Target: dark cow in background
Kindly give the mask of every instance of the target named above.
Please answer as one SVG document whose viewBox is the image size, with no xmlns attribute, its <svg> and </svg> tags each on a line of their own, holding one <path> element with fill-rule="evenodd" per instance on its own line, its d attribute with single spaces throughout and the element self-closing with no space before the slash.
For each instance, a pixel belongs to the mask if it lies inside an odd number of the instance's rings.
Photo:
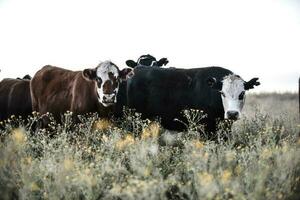
<svg viewBox="0 0 300 200">
<path fill-rule="evenodd" d="M 44 67 L 35 74 L 31 81 L 31 93 L 33 110 L 44 114 L 48 112 L 53 114 L 54 118 L 60 122 L 60 115 L 67 111 L 72 111 L 75 115 L 88 113 L 91 112 L 98 112 L 99 117 L 109 117 L 113 110 L 115 104 L 117 100 L 116 97 L 119 87 L 119 83 L 123 80 L 125 80 L 133 75 L 133 69 L 127 68 L 120 70 L 116 65 L 109 61 L 106 61 L 99 64 L 96 68 L 90 69 L 85 69 L 82 71 L 72 71 L 48 65 Z"/>
<path fill-rule="evenodd" d="M 24 118 L 31 114 L 32 113 L 32 109 L 30 91 L 30 80 L 27 79 L 29 75 L 25 75 L 23 79 L 17 78 L 18 79 L 8 78 L 3 79 L 0 83 L 0 119 L 1 121 L 6 119 L 10 117 L 11 115 L 20 116 Z"/>
<path fill-rule="evenodd" d="M 157 62 L 156 58 L 149 54 L 145 55 L 141 55 L 137 61 L 138 62 L 136 62 L 132 60 L 128 60 L 126 61 L 126 65 L 133 68 L 141 66 L 156 67 L 160 67 L 164 65 L 167 65 L 169 61 L 168 60 L 167 58 L 162 58 L 158 61 Z"/>
<path fill-rule="evenodd" d="M 23 78 L 19 78 L 18 76 L 17 80 L 18 79 L 21 80 L 19 79 L 27 80 L 31 80 L 33 78 L 31 76 L 27 74 L 27 76 L 26 74 Z"/>
<path fill-rule="evenodd" d="M 155 57 L 149 54 L 147 54 L 139 57 L 139 58 L 136 62 L 132 60 L 128 60 L 126 61 L 126 65 L 132 68 L 143 67 L 160 67 L 164 65 L 167 65 L 169 61 L 168 60 L 167 58 L 161 58 L 158 62 Z M 117 118 L 122 118 L 123 114 L 123 107 L 126 106 L 127 106 L 127 81 L 121 82 L 119 92 L 117 97 L 118 101 L 117 102 L 115 111 L 114 116 Z"/>
<path fill-rule="evenodd" d="M 127 82 L 127 105 L 142 114 L 143 118 L 150 118 L 160 117 L 162 125 L 167 129 L 181 131 L 187 129 L 182 123 L 176 120 L 185 121 L 182 112 L 185 109 L 195 109 L 202 110 L 208 115 L 203 121 L 206 133 L 214 133 L 216 130 L 216 119 L 230 119 L 235 120 L 239 118 L 245 101 L 245 91 L 251 89 L 255 86 L 259 85 L 258 78 L 255 78 L 247 82 L 237 75 L 227 69 L 219 67 L 212 67 L 189 69 L 165 68 L 159 68 L 139 67 L 135 69 L 135 76 Z"/>
</svg>

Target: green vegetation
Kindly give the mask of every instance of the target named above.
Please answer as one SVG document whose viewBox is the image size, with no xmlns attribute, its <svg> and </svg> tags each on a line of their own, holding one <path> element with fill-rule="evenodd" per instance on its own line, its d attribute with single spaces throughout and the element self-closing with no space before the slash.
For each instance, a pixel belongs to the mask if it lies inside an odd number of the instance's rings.
<svg viewBox="0 0 300 200">
<path fill-rule="evenodd" d="M 72 124 L 70 114 L 66 112 L 63 126 L 52 123 L 53 131 L 38 130 L 33 133 L 29 132 L 31 122 L 35 121 L 39 116 L 35 115 L 23 126 L 16 126 L 20 121 L 13 117 L 4 125 L 5 129 L 1 130 L 0 153 L 0 199 L 155 199 L 299 199 L 300 191 L 300 153 L 298 100 L 296 94 L 253 94 L 247 97 L 243 118 L 233 124 L 232 131 L 225 142 L 221 136 L 228 133 L 220 128 L 217 139 L 213 141 L 205 140 L 204 135 L 198 135 L 194 130 L 196 125 L 190 120 L 190 131 L 182 133 L 173 133 L 160 127 L 159 123 L 140 119 L 140 115 L 129 111 L 120 125 L 116 126 L 114 122 L 98 119 L 96 115 L 81 118 L 82 124 Z M 192 119 L 199 112 L 193 111 L 186 111 L 186 115 Z"/>
</svg>

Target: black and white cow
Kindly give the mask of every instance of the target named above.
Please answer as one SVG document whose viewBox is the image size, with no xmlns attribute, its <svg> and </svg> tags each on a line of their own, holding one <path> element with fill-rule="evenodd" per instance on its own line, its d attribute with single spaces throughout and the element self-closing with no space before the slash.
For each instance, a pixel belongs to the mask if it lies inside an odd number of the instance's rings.
<svg viewBox="0 0 300 200">
<path fill-rule="evenodd" d="M 126 65 L 133 68 L 141 66 L 156 67 L 160 67 L 164 65 L 167 65 L 169 61 L 168 60 L 167 58 L 162 58 L 158 61 L 157 62 L 156 58 L 151 55 L 147 54 L 148 55 L 143 55 L 138 58 L 137 62 L 136 62 L 132 60 L 128 60 L 126 61 Z"/>
<path fill-rule="evenodd" d="M 158 68 L 164 65 L 167 65 L 169 61 L 168 60 L 167 58 L 162 58 L 158 61 L 157 62 L 156 58 L 149 54 L 145 55 L 141 55 L 137 61 L 138 62 L 136 62 L 132 60 L 128 60 L 126 61 L 126 65 L 132 68 L 143 67 L 153 67 Z M 117 102 L 115 112 L 115 117 L 120 118 L 123 116 L 123 107 L 126 106 L 127 106 L 127 81 L 124 81 L 120 83 L 119 91 L 117 97 Z"/>
<path fill-rule="evenodd" d="M 127 81 L 127 105 L 142 114 L 142 118 L 149 118 L 160 117 L 162 125 L 168 129 L 181 131 L 187 128 L 175 118 L 181 121 L 185 121 L 181 110 L 188 109 L 195 109 L 202 110 L 208 115 L 203 121 L 206 133 L 214 133 L 216 130 L 216 119 L 230 119 L 235 120 L 239 118 L 245 101 L 245 91 L 251 89 L 260 84 L 258 78 L 254 78 L 247 82 L 237 75 L 227 69 L 219 67 L 212 67 L 189 69 L 165 68 L 159 68 L 139 67 L 135 69 L 135 76 L 131 79 Z"/>
</svg>

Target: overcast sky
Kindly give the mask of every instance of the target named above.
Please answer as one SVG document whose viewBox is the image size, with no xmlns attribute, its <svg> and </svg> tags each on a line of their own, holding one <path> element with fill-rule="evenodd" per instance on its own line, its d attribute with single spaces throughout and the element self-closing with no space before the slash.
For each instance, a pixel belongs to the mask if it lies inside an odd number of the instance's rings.
<svg viewBox="0 0 300 200">
<path fill-rule="evenodd" d="M 169 66 L 185 68 L 202 67 L 215 65 L 225 67 L 240 75 L 246 80 L 256 77 L 260 78 L 262 85 L 258 87 L 256 91 L 297 91 L 297 84 L 300 73 L 300 1 L 296 0 L 209 0 L 205 1 L 195 0 L 118 0 L 0 0 L 0 78 L 20 76 L 28 73 L 32 75 L 44 65 L 49 64 L 75 70 L 94 67 L 101 61 L 109 59 L 117 64 L 120 68 L 124 68 L 126 59 L 137 59 L 140 55 L 149 53 L 157 57 L 167 57 L 170 61 Z"/>
</svg>

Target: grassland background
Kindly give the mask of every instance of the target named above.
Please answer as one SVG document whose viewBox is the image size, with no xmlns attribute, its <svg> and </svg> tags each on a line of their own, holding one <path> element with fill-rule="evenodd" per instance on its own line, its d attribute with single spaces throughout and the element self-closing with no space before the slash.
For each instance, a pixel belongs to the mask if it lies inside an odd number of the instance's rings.
<svg viewBox="0 0 300 200">
<path fill-rule="evenodd" d="M 270 93 L 268 94 L 252 94 L 247 96 L 243 118 L 233 124 L 232 131 L 228 136 L 228 140 L 224 141 L 222 135 L 228 134 L 226 130 L 220 128 L 215 140 L 206 140 L 204 135 L 200 135 L 193 131 L 195 124 L 191 124 L 188 132 L 174 134 L 161 128 L 158 123 L 142 120 L 138 114 L 129 112 L 117 127 L 114 122 L 100 120 L 94 115 L 82 119 L 82 124 L 72 124 L 70 113 L 65 114 L 65 123 L 61 125 L 52 124 L 53 129 L 50 134 L 45 130 L 38 130 L 33 133 L 28 131 L 31 123 L 39 117 L 35 114 L 30 120 L 28 124 L 18 127 L 19 121 L 14 116 L 4 125 L 5 129 L 1 130 L 0 155 L 0 199 L 300 199 L 300 144 L 299 135 L 300 129 L 298 99 L 298 95 L 288 93 L 282 94 Z M 193 118 L 197 112 L 189 111 L 188 117 Z"/>
</svg>

